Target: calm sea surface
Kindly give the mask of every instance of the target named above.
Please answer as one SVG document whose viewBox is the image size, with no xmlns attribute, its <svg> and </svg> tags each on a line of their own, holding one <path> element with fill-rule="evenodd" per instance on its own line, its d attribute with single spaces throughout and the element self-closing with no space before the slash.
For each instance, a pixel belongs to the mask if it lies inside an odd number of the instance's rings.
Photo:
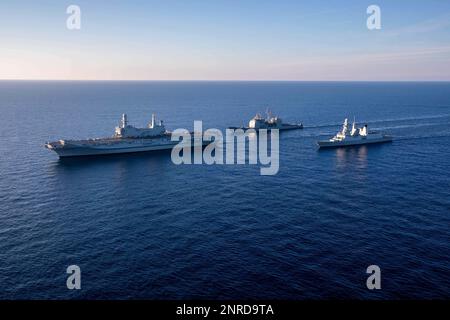
<svg viewBox="0 0 450 320">
<path fill-rule="evenodd" d="M 341 83 L 253 82 L 14 82 L 2 81 L 0 89 L 0 299 L 126 299 L 130 298 L 173 299 L 201 298 L 216 299 L 265 298 L 270 299 L 341 298 L 450 298 L 450 83 Z M 48 140 L 110 136 L 124 111 L 132 123 L 141 126 L 148 122 L 153 111 L 164 120 L 168 129 L 185 128 L 192 129 L 194 120 L 203 120 L 204 127 L 219 128 L 244 124 L 257 112 L 264 112 L 267 107 L 287 121 L 303 121 L 305 130 L 282 133 L 280 143 L 280 170 L 276 176 L 260 176 L 259 166 L 173 165 L 169 153 L 130 155 L 63 161 L 42 146 Z M 376 129 L 385 130 L 396 137 L 394 143 L 367 147 L 318 151 L 316 141 L 334 134 L 345 117 L 354 118 Z M 379 264 L 382 274 L 382 289 L 375 292 L 366 289 L 366 267 Z M 82 290 L 66 289 L 66 267 L 72 264 L 80 265 L 82 272 Z"/>
</svg>

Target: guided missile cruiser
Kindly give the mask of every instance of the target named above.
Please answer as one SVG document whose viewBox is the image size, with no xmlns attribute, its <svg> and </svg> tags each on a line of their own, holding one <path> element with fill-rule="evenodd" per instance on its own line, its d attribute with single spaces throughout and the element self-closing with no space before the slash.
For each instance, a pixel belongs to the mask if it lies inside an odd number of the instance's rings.
<svg viewBox="0 0 450 320">
<path fill-rule="evenodd" d="M 281 131 L 286 130 L 292 130 L 303 129 L 303 123 L 284 123 L 281 118 L 277 116 L 273 116 L 270 111 L 267 111 L 267 116 L 265 119 L 261 114 L 257 114 L 249 121 L 248 126 L 240 127 L 230 127 L 230 129 L 241 129 L 245 130 L 252 129 L 259 131 L 260 129 L 264 129 L 268 130 L 277 129 Z"/>
</svg>

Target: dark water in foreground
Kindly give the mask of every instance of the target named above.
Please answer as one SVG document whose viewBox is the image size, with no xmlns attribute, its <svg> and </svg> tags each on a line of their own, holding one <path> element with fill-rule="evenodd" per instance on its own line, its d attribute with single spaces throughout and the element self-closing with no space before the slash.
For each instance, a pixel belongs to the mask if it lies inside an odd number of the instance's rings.
<svg viewBox="0 0 450 320">
<path fill-rule="evenodd" d="M 320 298 L 448 298 L 450 294 L 450 83 L 319 83 L 87 82 L 0 82 L 0 299 L 42 298 L 46 299 L 77 298 L 115 299 L 122 298 L 178 299 L 195 298 L 266 298 L 289 299 Z M 59 139 L 110 136 L 122 112 L 127 112 L 132 123 L 144 126 L 152 111 L 165 120 L 168 128 L 192 128 L 193 120 L 203 120 L 205 127 L 224 128 L 231 125 L 241 125 L 258 111 L 264 111 L 267 106 L 287 121 L 304 121 L 305 130 L 283 133 L 280 145 L 280 172 L 275 176 L 260 176 L 258 166 L 175 166 L 167 153 L 120 156 L 89 160 L 59 161 L 55 154 L 43 148 L 44 141 Z M 368 122 L 370 127 L 386 130 L 397 138 L 393 143 L 368 147 L 317 151 L 315 140 L 333 135 L 345 116 Z M 382 272 L 382 290 L 375 292 L 365 289 L 366 267 L 372 264 L 380 265 Z M 80 265 L 82 272 L 82 291 L 66 290 L 66 267 L 72 264 Z"/>
</svg>

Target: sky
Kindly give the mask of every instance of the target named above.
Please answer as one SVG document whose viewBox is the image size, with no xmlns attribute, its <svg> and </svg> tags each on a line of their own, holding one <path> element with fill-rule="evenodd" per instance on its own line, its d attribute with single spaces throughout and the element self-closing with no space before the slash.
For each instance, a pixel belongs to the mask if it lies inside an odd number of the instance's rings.
<svg viewBox="0 0 450 320">
<path fill-rule="evenodd" d="M 0 79 L 67 80 L 290 80 L 313 81 L 450 81 L 450 1 L 438 0 L 330 0 L 326 1 L 318 0 L 141 0 L 1 0 L 0 5 Z M 381 10 L 381 30 L 369 30 L 366 25 L 368 5 L 377 4 Z M 78 5 L 81 10 L 81 30 L 69 30 L 65 24 L 70 15 L 65 12 L 69 5 Z"/>
</svg>

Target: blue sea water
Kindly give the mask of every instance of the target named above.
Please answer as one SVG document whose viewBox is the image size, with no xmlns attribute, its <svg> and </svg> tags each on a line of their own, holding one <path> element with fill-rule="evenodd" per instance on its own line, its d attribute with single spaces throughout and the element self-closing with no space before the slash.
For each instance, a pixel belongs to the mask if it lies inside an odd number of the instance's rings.
<svg viewBox="0 0 450 320">
<path fill-rule="evenodd" d="M 334 298 L 381 299 L 450 298 L 450 83 L 218 82 L 55 82 L 1 81 L 0 90 L 0 298 L 5 299 L 261 299 L 321 299 Z M 303 121 L 306 129 L 282 133 L 280 143 L 280 170 L 276 176 L 261 176 L 256 165 L 173 165 L 168 153 L 130 155 L 63 161 L 42 146 L 47 140 L 110 136 L 122 113 L 126 111 L 132 124 L 144 125 L 154 111 L 169 129 L 192 128 L 194 120 L 203 120 L 205 127 L 223 128 L 243 124 L 257 112 L 264 111 L 267 107 L 287 121 Z M 344 117 L 354 118 L 372 127 L 389 132 L 395 137 L 394 143 L 354 148 L 318 151 L 315 142 L 335 134 Z M 66 267 L 74 263 L 82 269 L 82 290 L 66 289 Z M 381 267 L 381 290 L 366 289 L 366 268 L 373 263 Z"/>
</svg>

